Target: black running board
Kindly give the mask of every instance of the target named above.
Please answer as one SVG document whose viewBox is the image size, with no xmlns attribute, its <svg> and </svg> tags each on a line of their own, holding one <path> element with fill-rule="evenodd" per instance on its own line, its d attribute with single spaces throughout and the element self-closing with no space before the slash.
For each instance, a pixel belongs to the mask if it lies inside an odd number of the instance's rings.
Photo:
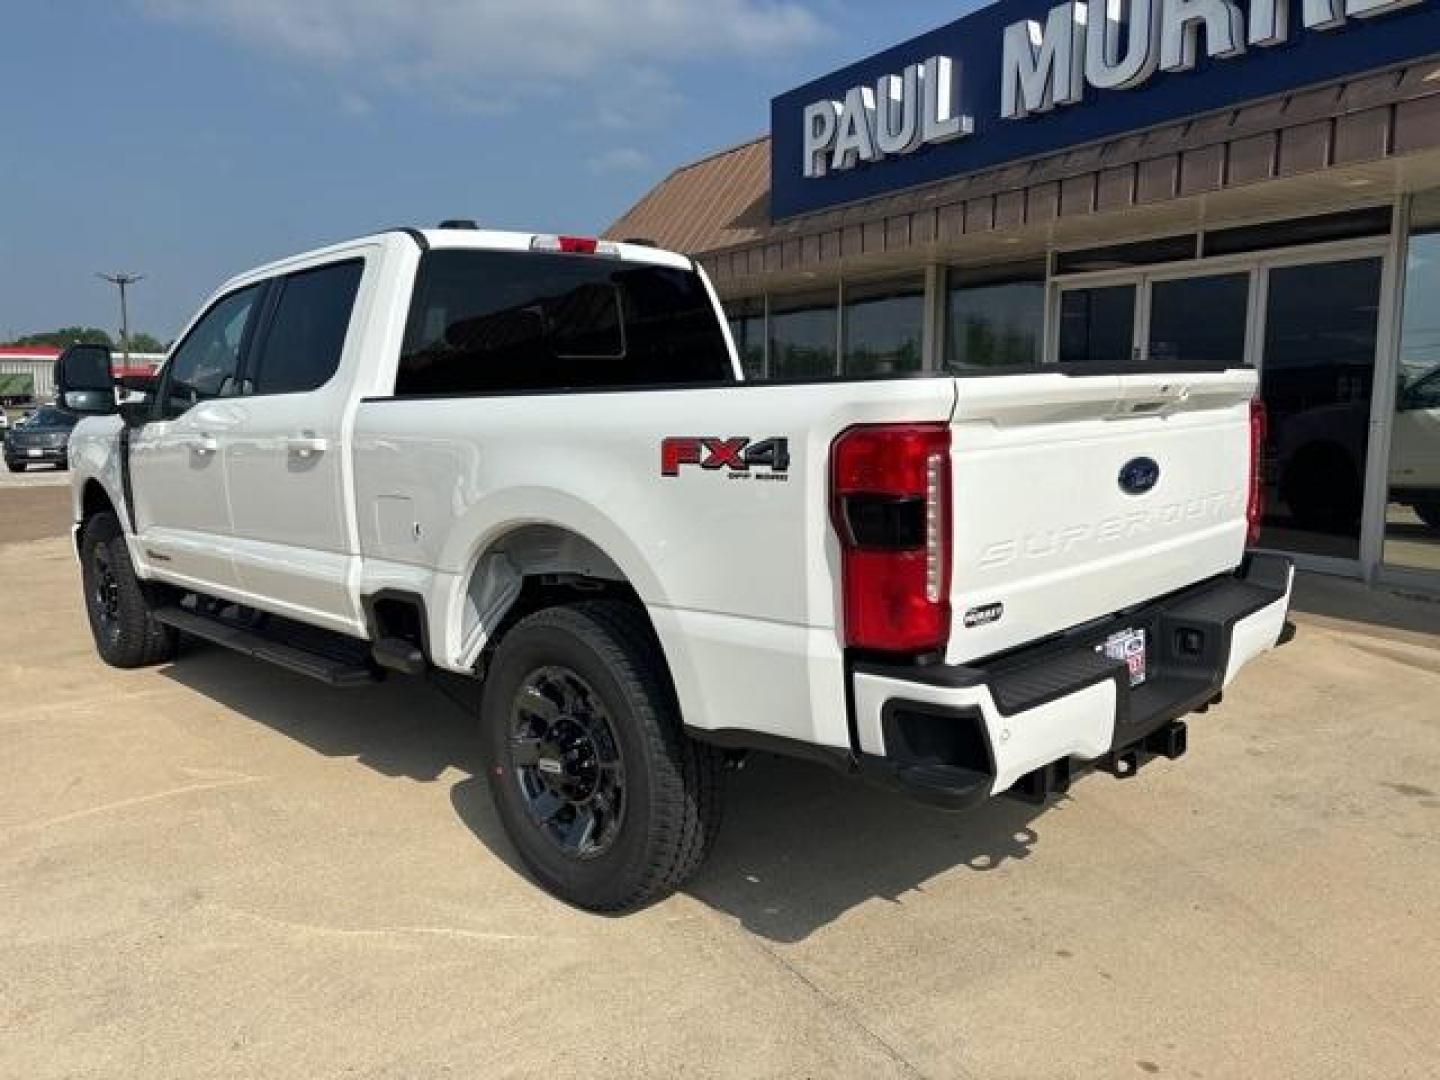
<svg viewBox="0 0 1440 1080">
<path fill-rule="evenodd" d="M 373 666 L 360 660 L 341 658 L 276 640 L 261 632 L 220 617 L 211 616 L 177 606 L 168 606 L 154 611 L 156 620 L 180 631 L 336 687 L 345 688 L 372 684 L 382 677 Z"/>
</svg>

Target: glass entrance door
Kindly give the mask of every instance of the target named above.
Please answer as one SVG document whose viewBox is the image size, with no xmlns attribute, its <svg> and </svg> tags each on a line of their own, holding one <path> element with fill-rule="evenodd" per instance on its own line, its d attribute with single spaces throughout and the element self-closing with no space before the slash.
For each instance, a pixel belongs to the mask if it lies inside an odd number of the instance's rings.
<svg viewBox="0 0 1440 1080">
<path fill-rule="evenodd" d="M 1266 459 L 1267 511 L 1259 546 L 1353 563 L 1359 561 L 1384 261 L 1378 256 L 1266 267 L 1260 363 L 1262 393 L 1271 419 Z"/>
<path fill-rule="evenodd" d="M 1077 275 L 1058 280 L 1050 358 L 1067 365 L 1131 362 L 1156 371 L 1193 369 L 1221 363 L 1257 366 L 1271 421 L 1264 468 L 1268 505 L 1260 546 L 1297 555 L 1302 565 L 1331 572 L 1359 573 L 1375 371 L 1385 273 L 1383 246 L 1367 242 L 1325 252 L 1260 253 L 1215 265 L 1208 260 L 1144 270 Z"/>
<path fill-rule="evenodd" d="M 1150 280 L 1144 332 L 1144 359 L 1158 369 L 1206 368 L 1219 364 L 1239 365 L 1251 363 L 1247 355 L 1247 333 L 1252 275 L 1248 270 L 1229 273 L 1154 279 Z"/>
</svg>

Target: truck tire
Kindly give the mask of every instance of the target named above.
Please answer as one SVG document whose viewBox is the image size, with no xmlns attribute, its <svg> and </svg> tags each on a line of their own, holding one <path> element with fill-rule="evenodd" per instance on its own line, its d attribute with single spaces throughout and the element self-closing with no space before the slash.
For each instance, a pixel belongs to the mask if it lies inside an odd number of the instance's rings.
<svg viewBox="0 0 1440 1080">
<path fill-rule="evenodd" d="M 721 817 L 721 754 L 685 736 L 674 691 L 659 645 L 643 616 L 630 605 L 611 601 L 593 601 L 542 610 L 521 620 L 500 641 L 486 679 L 481 704 L 482 756 L 497 814 L 525 865 L 544 888 L 577 907 L 614 914 L 638 908 L 675 890 L 696 871 L 712 844 Z"/>
<path fill-rule="evenodd" d="M 6 461 L 6 465 L 8 470 L 13 473 L 22 473 L 26 471 L 27 467 L 26 463 Z"/>
<path fill-rule="evenodd" d="M 153 665 L 174 658 L 179 633 L 154 619 L 151 595 L 146 585 L 136 577 L 119 521 L 113 513 L 105 512 L 89 518 L 83 527 L 80 552 L 87 613 L 99 656 L 110 666 L 129 669 Z"/>
</svg>

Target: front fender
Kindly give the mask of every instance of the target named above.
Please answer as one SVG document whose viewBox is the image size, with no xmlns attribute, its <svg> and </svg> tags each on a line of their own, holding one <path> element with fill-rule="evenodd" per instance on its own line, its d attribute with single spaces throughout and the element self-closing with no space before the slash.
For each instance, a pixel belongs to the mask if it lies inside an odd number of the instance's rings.
<svg viewBox="0 0 1440 1080">
<path fill-rule="evenodd" d="M 121 442 L 123 424 L 118 417 L 106 416 L 83 419 L 72 432 L 68 447 L 74 539 L 78 548 L 80 526 L 94 508 L 94 491 L 97 487 L 120 520 L 137 574 L 148 578 L 148 566 L 136 540 L 135 524 L 124 496 Z"/>
</svg>

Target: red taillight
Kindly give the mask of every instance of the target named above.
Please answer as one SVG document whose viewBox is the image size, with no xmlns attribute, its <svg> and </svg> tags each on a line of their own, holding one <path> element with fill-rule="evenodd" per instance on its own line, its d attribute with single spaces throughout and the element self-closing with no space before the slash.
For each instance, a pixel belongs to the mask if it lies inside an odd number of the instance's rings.
<svg viewBox="0 0 1440 1080">
<path fill-rule="evenodd" d="M 1252 546 L 1258 542 L 1265 512 L 1264 483 L 1264 458 L 1268 434 L 1268 414 L 1263 401 L 1258 397 L 1251 400 L 1250 415 L 1250 467 L 1247 512 L 1247 545 Z"/>
<path fill-rule="evenodd" d="M 893 652 L 918 652 L 942 649 L 948 641 L 951 618 L 950 597 L 951 531 L 950 484 L 950 431 L 946 424 L 899 424 L 852 427 L 833 444 L 831 465 L 832 519 L 841 544 L 845 642 L 850 647 Z"/>
<path fill-rule="evenodd" d="M 570 236 L 559 236 L 559 248 L 562 253 L 573 254 L 595 254 L 598 248 L 598 240 L 593 238 Z"/>
</svg>

